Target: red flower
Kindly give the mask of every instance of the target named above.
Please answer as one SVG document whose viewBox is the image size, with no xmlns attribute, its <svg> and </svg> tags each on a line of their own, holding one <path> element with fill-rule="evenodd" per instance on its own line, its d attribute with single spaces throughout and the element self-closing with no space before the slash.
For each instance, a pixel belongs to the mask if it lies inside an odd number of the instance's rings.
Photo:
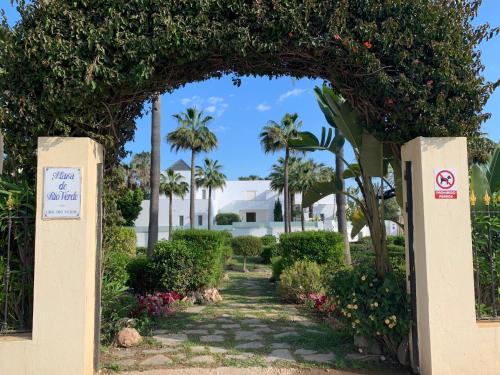
<svg viewBox="0 0 500 375">
<path fill-rule="evenodd" d="M 434 81 L 432 80 L 428 80 L 426 83 L 426 85 L 430 87 L 431 86 L 433 85 Z"/>
<path fill-rule="evenodd" d="M 288 33 L 289 38 L 292 38 L 294 34 L 291 32 Z"/>
<path fill-rule="evenodd" d="M 372 48 L 372 44 L 368 41 L 366 41 L 362 44 L 368 49 L 371 49 Z"/>
<path fill-rule="evenodd" d="M 339 41 L 342 40 L 341 36 L 337 34 L 334 35 L 335 40 Z"/>
</svg>

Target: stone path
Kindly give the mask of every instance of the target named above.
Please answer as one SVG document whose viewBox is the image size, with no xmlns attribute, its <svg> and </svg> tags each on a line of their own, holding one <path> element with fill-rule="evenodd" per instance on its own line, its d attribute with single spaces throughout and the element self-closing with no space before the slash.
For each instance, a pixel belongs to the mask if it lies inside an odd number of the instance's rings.
<svg viewBox="0 0 500 375">
<path fill-rule="evenodd" d="M 359 368 L 360 362 L 345 355 L 353 351 L 349 338 L 343 337 L 341 333 L 317 321 L 305 310 L 296 306 L 283 304 L 276 294 L 274 285 L 269 282 L 270 272 L 267 267 L 260 266 L 251 273 L 230 272 L 230 280 L 221 289 L 224 300 L 220 303 L 202 308 L 196 307 L 185 310 L 163 320 L 151 338 L 147 338 L 140 347 L 131 349 L 121 349 L 115 348 L 103 355 L 103 368 L 114 371 L 139 371 L 162 368 L 206 367 L 211 368 L 233 367 L 314 368 Z"/>
</svg>

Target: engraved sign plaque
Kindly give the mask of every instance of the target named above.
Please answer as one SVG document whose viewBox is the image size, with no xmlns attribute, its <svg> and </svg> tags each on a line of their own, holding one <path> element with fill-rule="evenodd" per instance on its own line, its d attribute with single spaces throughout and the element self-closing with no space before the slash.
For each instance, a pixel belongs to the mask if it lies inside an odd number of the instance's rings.
<svg viewBox="0 0 500 375">
<path fill-rule="evenodd" d="M 44 170 L 43 193 L 43 208 L 42 219 L 79 219 L 81 216 L 81 168 L 68 168 L 46 167 Z"/>
</svg>

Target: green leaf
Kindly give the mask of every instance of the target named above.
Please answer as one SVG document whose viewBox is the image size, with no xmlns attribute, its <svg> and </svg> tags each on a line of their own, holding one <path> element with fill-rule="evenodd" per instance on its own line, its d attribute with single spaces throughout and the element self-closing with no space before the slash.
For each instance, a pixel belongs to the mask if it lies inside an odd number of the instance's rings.
<svg viewBox="0 0 500 375">
<path fill-rule="evenodd" d="M 354 213 L 353 212 L 351 223 L 352 224 L 351 237 L 352 238 L 356 237 L 367 224 L 366 218 L 362 210 L 358 207 Z"/>
<path fill-rule="evenodd" d="M 491 196 L 491 192 L 485 168 L 475 163 L 471 168 L 471 187 L 470 185 L 471 190 L 475 195 L 477 199 L 476 203 L 476 207 L 484 207 L 483 198 L 486 192 Z"/>
<path fill-rule="evenodd" d="M 302 203 L 303 207 L 308 207 L 312 205 L 320 200 L 325 197 L 340 192 L 339 186 L 338 182 L 334 179 L 328 182 L 319 182 L 304 193 Z"/>
<path fill-rule="evenodd" d="M 489 164 L 488 173 L 487 175 L 491 192 L 498 192 L 500 189 L 500 144 L 498 144 L 492 156 L 491 162 Z"/>
<path fill-rule="evenodd" d="M 359 153 L 360 163 L 362 166 L 365 174 L 370 177 L 383 177 L 383 150 L 382 143 L 373 136 L 367 133 L 362 133 L 362 142 L 361 147 Z"/>
<path fill-rule="evenodd" d="M 343 178 L 346 179 L 353 178 L 361 176 L 361 173 L 360 168 L 358 164 L 350 164 L 343 174 Z"/>
</svg>

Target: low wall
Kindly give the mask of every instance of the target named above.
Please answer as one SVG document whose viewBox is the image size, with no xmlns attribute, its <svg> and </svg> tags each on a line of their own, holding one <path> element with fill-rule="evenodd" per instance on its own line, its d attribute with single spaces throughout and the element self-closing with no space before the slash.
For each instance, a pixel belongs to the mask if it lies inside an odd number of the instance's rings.
<svg viewBox="0 0 500 375">
<path fill-rule="evenodd" d="M 98 169 L 103 161 L 103 147 L 87 138 L 40 138 L 38 149 L 37 196 L 35 253 L 33 323 L 32 335 L 0 336 L 0 375 L 93 375 L 98 366 L 98 354 L 99 326 L 96 322 L 99 283 L 96 284 L 99 261 L 97 249 L 99 247 L 97 223 L 99 219 L 98 193 L 99 175 Z M 42 219 L 43 171 L 44 167 L 62 167 L 79 168 L 81 172 L 81 192 L 80 219 Z"/>
<path fill-rule="evenodd" d="M 404 176 L 406 160 L 412 162 L 413 216 L 416 289 L 418 348 L 419 360 L 416 359 L 416 348 L 412 348 L 413 354 L 413 368 L 419 368 L 422 375 L 500 375 L 500 322 L 482 323 L 476 321 L 473 272 L 473 260 L 470 215 L 469 196 L 469 184 L 467 158 L 467 138 L 416 138 L 402 148 L 403 170 Z M 455 176 L 456 199 L 437 199 L 435 192 L 435 178 L 439 170 L 451 170 Z M 408 260 L 408 225 L 406 225 L 407 253 Z M 409 218 L 405 212 L 405 224 Z"/>
</svg>

